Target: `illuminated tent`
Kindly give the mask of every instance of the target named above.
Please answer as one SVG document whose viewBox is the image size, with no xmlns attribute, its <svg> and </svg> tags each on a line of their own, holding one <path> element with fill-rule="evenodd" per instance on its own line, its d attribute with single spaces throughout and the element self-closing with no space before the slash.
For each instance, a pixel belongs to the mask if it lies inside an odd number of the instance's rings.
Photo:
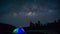
<svg viewBox="0 0 60 34">
<path fill-rule="evenodd" d="M 16 34 L 24 34 L 25 32 L 23 28 L 17 28 L 13 30 L 13 33 Z"/>
</svg>

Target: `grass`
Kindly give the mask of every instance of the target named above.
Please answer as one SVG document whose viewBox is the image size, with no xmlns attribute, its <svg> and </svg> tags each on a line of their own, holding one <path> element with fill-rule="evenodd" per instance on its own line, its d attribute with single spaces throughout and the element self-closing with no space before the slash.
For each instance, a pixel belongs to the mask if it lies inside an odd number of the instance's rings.
<svg viewBox="0 0 60 34">
<path fill-rule="evenodd" d="M 30 31 L 26 31 L 29 32 L 48 32 L 48 30 L 28 30 Z"/>
<path fill-rule="evenodd" d="M 26 32 L 38 32 L 45 33 L 52 34 L 56 34 L 58 33 L 51 30 L 30 30 Z"/>
</svg>

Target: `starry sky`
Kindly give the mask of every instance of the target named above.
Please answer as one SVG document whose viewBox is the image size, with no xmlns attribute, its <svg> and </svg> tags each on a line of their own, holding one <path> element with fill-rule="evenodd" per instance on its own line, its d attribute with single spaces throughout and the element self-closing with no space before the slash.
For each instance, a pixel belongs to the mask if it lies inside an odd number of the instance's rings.
<svg viewBox="0 0 60 34">
<path fill-rule="evenodd" d="M 30 21 L 34 22 L 32 23 L 37 23 L 38 20 L 40 20 L 42 24 L 46 24 L 48 22 L 52 22 L 52 21 L 60 19 L 60 0 L 0 0 L 0 22 L 1 22 L 13 25 L 17 27 L 21 27 L 20 26 L 24 27 L 29 26 Z"/>
</svg>

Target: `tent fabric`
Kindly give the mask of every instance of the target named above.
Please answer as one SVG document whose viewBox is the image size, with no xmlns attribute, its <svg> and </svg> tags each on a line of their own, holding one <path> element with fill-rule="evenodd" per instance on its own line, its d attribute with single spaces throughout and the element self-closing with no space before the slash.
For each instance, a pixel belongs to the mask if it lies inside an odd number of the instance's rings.
<svg viewBox="0 0 60 34">
<path fill-rule="evenodd" d="M 21 34 L 25 33 L 24 29 L 22 28 L 17 28 L 13 30 L 13 33 Z"/>
</svg>

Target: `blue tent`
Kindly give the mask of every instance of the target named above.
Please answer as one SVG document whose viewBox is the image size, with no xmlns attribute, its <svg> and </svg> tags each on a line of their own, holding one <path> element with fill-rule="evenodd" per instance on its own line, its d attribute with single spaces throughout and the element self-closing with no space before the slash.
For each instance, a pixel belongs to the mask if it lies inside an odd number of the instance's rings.
<svg viewBox="0 0 60 34">
<path fill-rule="evenodd" d="M 23 28 L 17 28 L 13 30 L 13 33 L 18 34 L 24 34 L 25 32 Z"/>
</svg>

